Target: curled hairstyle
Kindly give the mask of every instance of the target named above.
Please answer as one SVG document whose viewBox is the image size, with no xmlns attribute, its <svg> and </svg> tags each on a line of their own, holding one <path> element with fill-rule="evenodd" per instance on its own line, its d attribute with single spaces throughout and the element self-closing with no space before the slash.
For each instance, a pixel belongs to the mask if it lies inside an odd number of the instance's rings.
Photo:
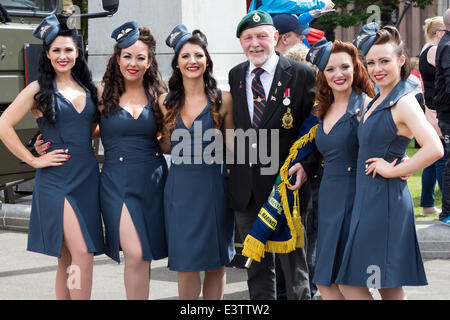
<svg viewBox="0 0 450 320">
<path fill-rule="evenodd" d="M 171 64 L 173 72 L 168 82 L 169 90 L 169 94 L 166 100 L 165 105 L 167 109 L 167 113 L 163 123 L 170 133 L 175 129 L 181 109 L 185 102 L 185 94 L 183 84 L 182 74 L 179 68 L 177 68 L 179 55 L 182 49 L 181 47 L 173 58 Z M 203 75 L 204 85 L 205 83 L 205 91 L 208 101 L 212 101 L 212 105 L 210 108 L 216 129 L 220 128 L 222 120 L 219 111 L 221 104 L 218 97 L 217 83 L 213 76 L 213 64 L 207 48 L 208 43 L 205 35 L 199 30 L 194 30 L 192 33 L 192 37 L 185 42 L 188 43 L 200 46 L 204 51 L 206 59 L 206 69 Z"/>
<path fill-rule="evenodd" d="M 366 70 L 360 58 L 359 57 L 357 48 L 349 42 L 344 42 L 337 40 L 333 42 L 331 54 L 335 53 L 344 52 L 351 56 L 353 64 L 353 78 L 352 89 L 359 93 L 365 93 L 370 97 L 374 97 L 376 93 L 373 84 L 369 78 Z M 318 117 L 325 115 L 329 109 L 334 99 L 331 87 L 328 84 L 324 72 L 319 70 L 317 74 L 317 87 L 315 99 L 318 103 L 318 107 L 312 112 Z"/>
<path fill-rule="evenodd" d="M 406 80 L 409 76 L 411 72 L 410 59 L 405 45 L 401 38 L 400 34 L 397 28 L 393 26 L 388 25 L 377 31 L 375 40 L 373 45 L 380 45 L 384 44 L 389 43 L 394 47 L 394 51 L 398 58 L 402 55 L 406 56 L 405 62 L 401 68 L 401 72 L 400 74 L 402 80 Z"/>
<path fill-rule="evenodd" d="M 42 113 L 45 120 L 52 125 L 56 125 L 55 95 L 53 83 L 56 74 L 51 62 L 47 56 L 53 42 L 48 45 L 44 43 L 38 68 L 39 72 L 38 80 L 39 86 L 39 91 L 34 95 L 34 99 L 37 103 L 37 108 Z M 64 21 L 60 21 L 60 31 L 56 36 L 71 37 L 78 51 L 78 55 L 74 66 L 71 70 L 72 76 L 82 83 L 89 91 L 96 106 L 98 102 L 97 97 L 97 90 L 92 80 L 92 76 L 83 53 L 82 45 L 82 40 L 75 29 L 71 29 L 67 28 L 65 19 Z M 98 121 L 98 113 L 95 120 Z"/>
<path fill-rule="evenodd" d="M 162 80 L 161 75 L 158 68 L 158 64 L 155 58 L 156 54 L 156 41 L 150 29 L 145 27 L 139 27 L 140 34 L 138 39 L 148 46 L 148 59 L 153 59 L 150 66 L 145 73 L 143 79 L 144 88 L 149 94 L 150 98 L 151 108 L 154 114 L 158 130 L 160 133 L 162 130 L 163 117 L 158 105 L 157 98 L 166 91 L 166 87 Z M 101 99 L 104 108 L 101 114 L 106 117 L 118 111 L 120 98 L 125 91 L 125 81 L 120 69 L 118 61 L 122 51 L 115 43 L 113 55 L 110 58 L 104 75 L 102 81 L 104 85 L 104 90 Z"/>
<path fill-rule="evenodd" d="M 442 16 L 434 16 L 436 17 L 429 18 L 424 21 L 424 25 L 423 28 L 426 40 L 429 42 L 436 36 L 437 31 L 445 29 L 444 21 Z"/>
</svg>

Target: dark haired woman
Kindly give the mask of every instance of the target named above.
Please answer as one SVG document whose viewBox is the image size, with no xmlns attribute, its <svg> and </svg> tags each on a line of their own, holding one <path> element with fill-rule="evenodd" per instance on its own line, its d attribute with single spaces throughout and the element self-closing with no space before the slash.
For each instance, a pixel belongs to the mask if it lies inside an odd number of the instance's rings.
<svg viewBox="0 0 450 320">
<path fill-rule="evenodd" d="M 406 299 L 402 286 L 415 286 L 427 284 L 424 268 L 417 240 L 413 204 L 406 181 L 398 178 L 412 173 L 431 164 L 443 155 L 443 148 L 438 136 L 424 115 L 412 92 L 416 85 L 407 80 L 410 73 L 407 53 L 398 31 L 395 27 L 386 26 L 379 30 L 376 24 L 365 25 L 355 43 L 364 53 L 370 78 L 376 83 L 380 90 L 364 111 L 358 130 L 359 151 L 357 167 L 356 190 L 348 239 L 344 252 L 343 260 L 336 281 L 346 299 L 373 299 L 367 287 L 377 288 L 383 299 Z M 413 135 L 422 147 L 408 161 L 399 163 Z"/>
<path fill-rule="evenodd" d="M 148 299 L 151 261 L 167 257 L 164 224 L 163 201 L 163 191 L 167 173 L 167 166 L 159 144 L 165 145 L 166 137 L 157 137 L 162 131 L 163 116 L 158 106 L 157 99 L 167 89 L 161 80 L 156 59 L 156 41 L 149 28 L 139 27 L 133 20 L 120 26 L 113 31 L 112 36 L 117 42 L 98 90 L 100 97 L 99 108 L 101 112 L 100 133 L 104 148 L 105 160 L 101 173 L 100 194 L 101 209 L 106 233 L 106 254 L 114 260 L 120 262 L 119 251 L 124 251 L 125 263 L 124 282 L 128 299 Z"/>
<path fill-rule="evenodd" d="M 316 59 L 311 59 L 311 55 L 306 56 L 318 67 L 316 99 L 318 106 L 314 111 L 315 115 L 319 117 L 319 124 L 315 138 L 317 147 L 323 156 L 325 162 L 324 171 L 319 190 L 318 219 L 318 243 L 316 257 L 316 264 L 313 281 L 317 286 L 323 299 L 330 300 L 345 299 L 335 282 L 342 258 L 347 237 L 355 192 L 356 176 L 356 164 L 358 149 L 357 130 L 362 109 L 370 102 L 370 97 L 375 97 L 375 90 L 359 57 L 356 47 L 349 43 L 337 40 L 332 43 L 323 39 L 313 45 L 310 52 L 316 51 Z M 335 189 L 338 184 L 340 189 Z"/>
<path fill-rule="evenodd" d="M 99 179 L 98 165 L 91 145 L 91 131 L 96 112 L 96 89 L 91 80 L 91 76 L 81 51 L 81 39 L 74 30 L 69 30 L 53 15 L 43 20 L 33 34 L 44 41 L 44 49 L 39 68 L 40 74 L 38 80 L 31 83 L 20 93 L 0 118 L 0 138 L 13 154 L 31 166 L 37 168 L 29 228 L 28 250 L 58 257 L 58 264 L 55 289 L 57 299 L 89 299 L 91 295 L 93 264 L 93 255 L 105 253 L 98 195 Z M 29 110 L 36 119 L 40 130 L 52 144 L 45 155 L 36 158 L 24 147 L 14 130 L 14 126 L 22 120 Z"/>
<path fill-rule="evenodd" d="M 100 107 L 102 114 L 100 125 L 100 133 L 105 152 L 105 160 L 101 175 L 100 200 L 106 232 L 106 254 L 120 263 L 119 250 L 123 249 L 125 260 L 124 282 L 128 299 L 149 299 L 150 267 L 151 261 L 167 257 L 167 251 L 164 226 L 163 193 L 167 172 L 167 165 L 160 146 L 164 139 L 158 140 L 158 134 L 162 132 L 162 114 L 159 109 L 157 98 L 167 90 L 160 77 L 156 60 L 156 41 L 149 28 L 137 26 L 136 22 L 127 22 L 114 30 L 112 37 L 117 41 L 99 89 L 101 93 Z"/>
<path fill-rule="evenodd" d="M 233 239 L 234 222 L 232 213 L 228 210 L 226 184 L 223 165 L 205 155 L 209 143 L 214 137 L 219 149 L 215 149 L 215 156 L 219 156 L 223 149 L 220 129 L 233 129 L 232 102 L 230 92 L 222 92 L 222 98 L 212 74 L 212 62 L 208 52 L 206 39 L 200 31 L 188 33 L 184 25 L 178 25 L 165 42 L 176 51 L 172 63 L 173 73 L 169 81 L 169 94 L 161 96 L 159 103 L 167 109 L 165 116 L 165 130 L 171 134 L 171 148 L 172 162 L 165 189 L 164 197 L 166 230 L 168 243 L 169 269 L 178 271 L 178 290 L 180 299 L 198 299 L 202 288 L 199 271 L 205 271 L 203 299 L 222 299 L 226 280 L 225 267 L 235 255 Z"/>
</svg>

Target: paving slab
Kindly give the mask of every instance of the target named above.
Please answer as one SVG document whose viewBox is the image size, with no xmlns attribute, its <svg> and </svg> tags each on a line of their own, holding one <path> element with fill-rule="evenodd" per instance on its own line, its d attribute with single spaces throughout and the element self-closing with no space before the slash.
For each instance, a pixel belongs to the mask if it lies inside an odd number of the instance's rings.
<svg viewBox="0 0 450 320">
<path fill-rule="evenodd" d="M 26 232 L 20 232 L 0 229 L 0 300 L 55 300 L 54 287 L 57 259 L 53 257 L 26 251 L 27 236 Z M 92 300 L 125 300 L 126 296 L 123 281 L 124 264 L 118 264 L 107 257 L 103 255 L 94 258 L 94 267 Z M 409 300 L 450 300 L 450 260 L 433 259 L 435 260 L 425 260 L 424 263 L 429 285 L 421 287 L 404 287 Z M 167 259 L 152 262 L 150 289 L 150 300 L 178 300 L 177 283 L 177 274 L 167 269 Z M 238 268 L 226 268 L 227 276 L 227 282 L 224 298 L 228 300 L 249 300 L 246 281 L 247 277 L 246 270 Z M 377 293 L 375 297 L 379 299 Z"/>
</svg>

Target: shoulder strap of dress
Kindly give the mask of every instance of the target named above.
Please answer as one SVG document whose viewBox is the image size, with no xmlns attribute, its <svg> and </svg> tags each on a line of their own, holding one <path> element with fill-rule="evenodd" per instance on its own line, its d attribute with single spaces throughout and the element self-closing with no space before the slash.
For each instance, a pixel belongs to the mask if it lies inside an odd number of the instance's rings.
<svg viewBox="0 0 450 320">
<path fill-rule="evenodd" d="M 361 115 L 362 110 L 364 106 L 365 96 L 366 96 L 364 92 L 361 93 L 357 93 L 357 92 L 353 90 L 350 97 L 347 108 L 346 112 L 352 115 L 353 116 L 357 116 Z"/>
<path fill-rule="evenodd" d="M 355 113 L 358 117 L 359 116 L 363 115 L 364 111 L 364 105 L 367 97 L 368 97 L 366 93 L 362 92 L 361 94 L 359 110 L 358 111 L 358 107 L 355 111 Z"/>
<path fill-rule="evenodd" d="M 90 96 L 91 93 L 89 89 L 90 88 L 87 88 L 74 74 L 73 77 L 78 84 L 85 90 L 86 94 L 89 94 Z"/>
<path fill-rule="evenodd" d="M 362 119 L 364 118 L 365 114 L 372 106 L 373 104 L 379 96 L 379 93 L 377 93 L 373 99 L 372 97 L 372 99 L 366 107 L 363 106 L 362 109 L 361 113 Z"/>
</svg>

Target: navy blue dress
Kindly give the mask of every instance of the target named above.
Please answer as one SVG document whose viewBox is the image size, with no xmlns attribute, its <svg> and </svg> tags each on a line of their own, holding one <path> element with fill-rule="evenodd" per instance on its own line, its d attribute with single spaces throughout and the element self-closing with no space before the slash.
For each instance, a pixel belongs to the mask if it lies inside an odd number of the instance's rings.
<svg viewBox="0 0 450 320">
<path fill-rule="evenodd" d="M 101 172 L 100 196 L 101 208 L 106 232 L 106 254 L 115 261 L 120 262 L 119 253 L 120 249 L 119 227 L 123 203 L 127 207 L 141 243 L 144 260 L 155 260 L 167 257 L 167 251 L 164 224 L 163 192 L 167 173 L 167 165 L 156 137 L 157 127 L 151 106 L 150 108 L 150 98 L 137 119 L 134 119 L 130 113 L 120 106 L 117 111 L 106 118 L 102 115 L 100 122 L 100 131 L 102 143 L 104 147 L 105 160 Z"/>
<path fill-rule="evenodd" d="M 401 286 L 414 286 L 427 285 L 426 277 L 417 239 L 413 203 L 407 183 L 399 178 L 384 178 L 378 175 L 374 178 L 370 175 L 365 175 L 365 160 L 374 157 L 380 157 L 391 163 L 397 157 L 399 163 L 404 155 L 410 139 L 397 134 L 397 128 L 392 117 L 390 108 L 395 105 L 400 98 L 409 93 L 415 88 L 416 84 L 407 80 L 402 80 L 393 89 L 385 99 L 380 103 L 364 122 L 362 118 L 358 130 L 359 150 L 357 168 L 356 191 L 348 239 L 345 249 L 343 259 L 336 283 L 357 286 L 374 287 L 378 289 L 391 288 Z M 366 109 L 369 109 L 379 96 L 378 93 Z"/>
<path fill-rule="evenodd" d="M 54 80 L 56 119 L 56 125 L 51 125 L 42 117 L 37 119 L 38 127 L 47 141 L 52 143 L 47 152 L 57 149 L 68 149 L 71 158 L 60 166 L 42 168 L 36 170 L 35 183 L 33 193 L 31 213 L 28 232 L 28 243 L 27 250 L 60 258 L 63 240 L 63 222 L 64 198 L 68 201 L 76 214 L 88 251 L 98 255 L 104 253 L 103 231 L 99 203 L 99 174 L 98 163 L 93 151 L 91 137 L 91 130 L 96 108 L 88 89 L 79 83 L 86 92 L 86 106 L 79 114 L 73 104 L 58 91 Z"/>
<path fill-rule="evenodd" d="M 195 120 L 191 128 L 187 129 L 180 116 L 176 128 L 172 134 L 172 143 L 171 147 L 172 161 L 164 193 L 165 217 L 168 246 L 168 263 L 171 270 L 184 272 L 210 270 L 217 269 L 230 263 L 235 254 L 234 243 L 234 215 L 228 208 L 226 172 L 224 165 L 202 157 L 203 151 L 208 154 L 215 155 L 213 151 L 209 153 L 207 147 L 212 141 L 201 140 L 206 130 L 214 128 L 214 122 L 209 108 L 211 104 L 210 102 Z M 187 161 L 179 164 L 181 157 L 185 157 Z M 182 137 L 174 138 L 178 134 Z M 180 146 L 186 147 L 182 151 Z M 219 148 L 224 148 L 222 143 Z"/>
<path fill-rule="evenodd" d="M 353 91 L 348 102 L 346 113 L 335 123 L 327 135 L 323 129 L 323 120 L 320 118 L 315 140 L 317 147 L 323 156 L 325 165 L 319 191 L 318 216 L 317 257 L 313 283 L 328 286 L 335 282 L 342 258 L 348 235 L 351 215 L 355 195 L 356 175 L 356 166 L 358 151 L 357 129 L 359 124 L 357 117 L 363 108 L 366 95 Z"/>
</svg>

